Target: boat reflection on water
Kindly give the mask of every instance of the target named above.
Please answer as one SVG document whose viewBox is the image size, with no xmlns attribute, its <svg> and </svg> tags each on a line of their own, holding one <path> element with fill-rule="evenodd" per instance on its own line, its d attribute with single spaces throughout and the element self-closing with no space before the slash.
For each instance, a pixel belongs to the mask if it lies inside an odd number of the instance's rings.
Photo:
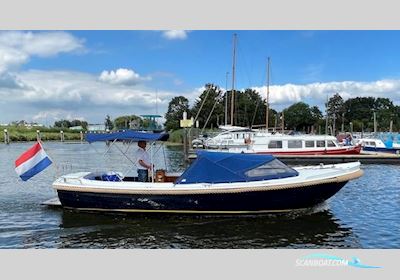
<svg viewBox="0 0 400 280">
<path fill-rule="evenodd" d="M 238 216 L 227 216 L 137 215 L 133 216 L 122 214 L 106 214 L 78 212 L 69 210 L 62 210 L 62 233 L 58 245 L 63 248 L 359 248 L 360 244 L 350 228 L 341 225 L 340 221 L 322 204 L 317 208 L 282 214 L 252 215 Z"/>
</svg>

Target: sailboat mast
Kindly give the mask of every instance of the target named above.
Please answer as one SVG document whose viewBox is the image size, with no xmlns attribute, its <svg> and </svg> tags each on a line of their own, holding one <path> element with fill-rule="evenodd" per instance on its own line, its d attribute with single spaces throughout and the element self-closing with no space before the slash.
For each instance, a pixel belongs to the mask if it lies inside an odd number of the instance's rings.
<svg viewBox="0 0 400 280">
<path fill-rule="evenodd" d="M 225 126 L 227 126 L 228 118 L 228 93 L 227 95 L 228 91 L 228 78 L 229 72 L 226 72 L 226 78 L 225 95 L 225 111 L 224 109 L 225 113 Z"/>
<path fill-rule="evenodd" d="M 231 121 L 230 122 L 233 127 L 234 125 L 234 116 L 235 90 L 235 71 L 236 53 L 236 39 L 237 35 L 236 32 L 233 36 L 233 55 L 232 74 L 232 83 L 231 102 L 231 113 L 230 117 Z"/>
<path fill-rule="evenodd" d="M 328 94 L 327 96 L 326 104 L 325 108 L 326 106 L 325 114 L 326 112 L 326 116 L 325 131 L 325 135 L 329 135 L 328 130 L 328 121 L 329 117 L 328 112 L 329 107 L 328 109 L 328 104 L 329 100 L 328 99 Z"/>
<path fill-rule="evenodd" d="M 267 68 L 267 88 L 266 105 L 266 129 L 268 133 L 269 119 L 269 93 L 270 75 L 270 57 L 268 57 Z"/>
</svg>

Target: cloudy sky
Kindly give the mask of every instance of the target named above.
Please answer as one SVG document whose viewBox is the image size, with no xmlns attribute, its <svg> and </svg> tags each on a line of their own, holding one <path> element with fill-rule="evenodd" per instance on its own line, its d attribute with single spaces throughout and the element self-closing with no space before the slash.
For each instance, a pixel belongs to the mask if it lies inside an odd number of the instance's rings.
<svg viewBox="0 0 400 280">
<path fill-rule="evenodd" d="M 102 123 L 106 114 L 116 117 L 123 114 L 164 114 L 171 97 L 183 94 L 193 102 L 206 82 L 212 82 L 225 89 L 227 72 L 232 72 L 232 34 L 238 33 L 236 76 L 237 88 L 254 88 L 265 94 L 267 56 L 271 56 L 271 99 L 272 107 L 279 110 L 297 101 L 304 101 L 312 105 L 318 105 L 322 109 L 327 96 L 338 92 L 345 98 L 360 96 L 390 97 L 396 104 L 400 104 L 400 31 L 178 31 L 160 31 L 0 31 L 0 124 L 16 120 L 35 121 L 49 125 L 62 118 L 82 118 L 92 123 Z M 229 75 L 228 88 L 231 84 Z"/>
</svg>

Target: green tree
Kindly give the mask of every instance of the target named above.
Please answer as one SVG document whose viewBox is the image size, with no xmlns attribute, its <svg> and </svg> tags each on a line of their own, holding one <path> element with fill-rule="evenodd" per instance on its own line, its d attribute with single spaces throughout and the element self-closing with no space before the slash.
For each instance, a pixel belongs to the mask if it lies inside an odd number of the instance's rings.
<svg viewBox="0 0 400 280">
<path fill-rule="evenodd" d="M 197 120 L 199 121 L 201 127 L 203 127 L 207 120 L 210 115 L 210 117 L 206 125 L 207 128 L 213 127 L 217 127 L 219 125 L 223 123 L 224 108 L 222 102 L 223 104 L 223 99 L 221 98 L 222 94 L 221 90 L 216 86 L 212 84 L 206 84 L 205 89 L 198 99 L 196 100 L 194 105 L 192 109 L 192 116 L 198 116 Z"/>
<path fill-rule="evenodd" d="M 104 122 L 106 130 L 110 130 L 111 131 L 114 127 L 114 125 L 112 121 L 110 116 L 108 115 L 106 115 L 105 122 Z"/>
<path fill-rule="evenodd" d="M 325 121 L 322 113 L 318 107 L 319 106 L 314 106 L 310 108 L 312 119 L 312 130 L 315 134 L 316 131 L 317 133 L 319 132 L 323 133 L 317 129 L 322 129 L 322 127 L 325 127 Z"/>
<path fill-rule="evenodd" d="M 378 130 L 385 131 L 389 130 L 390 122 L 392 120 L 394 129 L 398 129 L 399 119 L 399 111 L 397 106 L 395 106 L 391 100 L 387 98 L 361 97 L 357 97 L 355 98 L 350 98 L 344 102 L 345 113 L 345 117 L 347 122 L 352 122 L 354 130 L 363 129 L 366 131 L 373 131 L 373 114 L 375 111 L 378 124 Z"/>
<path fill-rule="evenodd" d="M 314 115 L 318 112 L 313 113 L 309 105 L 303 102 L 299 102 L 292 105 L 286 109 L 284 111 L 284 116 L 285 126 L 289 128 L 290 129 L 296 130 L 300 130 L 308 127 L 315 124 L 315 117 Z"/>
<path fill-rule="evenodd" d="M 335 93 L 335 95 L 330 98 L 329 99 L 326 105 L 327 107 L 327 112 L 331 123 L 335 128 L 336 131 L 337 129 L 338 124 L 342 122 L 343 114 L 345 111 L 343 98 L 338 94 L 340 93 Z"/>
<path fill-rule="evenodd" d="M 266 117 L 266 102 L 262 98 L 259 93 L 251 89 L 247 89 L 243 92 L 238 92 L 237 110 L 236 111 L 238 121 L 236 125 L 242 126 L 265 125 Z M 275 123 L 276 112 L 269 107 L 269 122 L 268 126 L 273 127 Z"/>
<path fill-rule="evenodd" d="M 175 97 L 170 101 L 168 106 L 168 110 L 165 116 L 166 121 L 164 125 L 167 131 L 179 129 L 180 127 L 180 120 L 182 119 L 183 113 L 184 111 L 188 112 L 188 117 L 190 116 L 189 103 L 188 99 L 186 97 L 182 96 L 179 96 Z"/>
<path fill-rule="evenodd" d="M 390 99 L 386 98 L 376 98 L 374 108 L 376 112 L 378 125 L 381 131 L 388 131 L 390 126 L 390 122 L 391 120 L 395 120 L 396 116 L 396 107 Z"/>
<path fill-rule="evenodd" d="M 142 125 L 143 121 L 139 116 L 135 115 L 123 115 L 125 116 L 120 116 L 115 119 L 114 122 L 114 127 L 117 129 L 127 129 L 131 128 L 131 124 L 136 123 L 140 126 Z"/>
<path fill-rule="evenodd" d="M 88 125 L 89 124 L 85 121 L 81 120 L 75 120 L 77 119 L 73 120 L 70 123 L 70 127 L 79 126 L 80 126 L 84 129 L 86 130 Z"/>
<path fill-rule="evenodd" d="M 76 119 L 69 121 L 71 120 L 67 120 L 63 119 L 63 120 L 56 121 L 54 124 L 54 127 L 61 128 L 68 128 L 77 126 L 81 126 L 82 128 L 86 130 L 88 125 L 87 121 L 80 120 Z"/>
<path fill-rule="evenodd" d="M 354 125 L 357 120 L 357 126 L 360 126 L 367 130 L 369 128 L 373 128 L 373 124 L 372 120 L 373 112 L 375 105 L 375 99 L 372 97 L 358 97 L 354 98 L 351 98 L 345 101 L 344 104 L 345 117 L 348 122 L 353 122 Z M 354 127 L 355 131 L 356 129 L 355 125 Z"/>
<path fill-rule="evenodd" d="M 312 116 L 312 120 L 313 124 L 318 124 L 322 121 L 323 117 L 322 113 L 318 107 L 319 106 L 314 106 L 310 108 L 311 116 Z"/>
<path fill-rule="evenodd" d="M 238 126 L 248 127 L 255 126 L 265 126 L 266 116 L 266 102 L 261 96 L 258 92 L 252 89 L 247 89 L 243 91 L 235 91 L 234 121 L 234 124 Z M 224 95 L 221 105 L 224 107 L 225 102 L 225 98 L 228 98 L 227 107 L 227 113 L 228 119 L 227 123 L 230 124 L 231 106 L 231 91 L 227 91 Z M 275 119 L 277 115 L 276 111 L 270 108 L 269 109 L 269 127 L 275 127 Z"/>
<path fill-rule="evenodd" d="M 61 128 L 68 128 L 72 126 L 71 121 L 63 119 L 63 120 L 56 121 L 54 124 L 54 127 Z"/>
</svg>

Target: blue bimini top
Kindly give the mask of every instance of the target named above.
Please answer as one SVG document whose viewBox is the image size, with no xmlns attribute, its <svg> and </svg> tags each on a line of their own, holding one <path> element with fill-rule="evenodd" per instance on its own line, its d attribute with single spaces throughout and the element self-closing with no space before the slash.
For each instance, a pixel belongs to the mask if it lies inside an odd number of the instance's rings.
<svg viewBox="0 0 400 280">
<path fill-rule="evenodd" d="M 177 179 L 176 184 L 209 183 L 224 183 L 243 182 L 267 180 L 291 177 L 298 176 L 298 172 L 284 164 L 272 155 L 266 155 L 239 153 L 211 152 L 205 151 L 197 151 L 197 158 L 185 172 Z"/>
<path fill-rule="evenodd" d="M 164 141 L 168 140 L 169 134 L 167 133 L 153 133 L 136 131 L 130 130 L 120 132 L 104 133 L 87 133 L 85 139 L 90 143 L 98 141 L 108 141 L 121 140 L 142 141 Z"/>
</svg>

